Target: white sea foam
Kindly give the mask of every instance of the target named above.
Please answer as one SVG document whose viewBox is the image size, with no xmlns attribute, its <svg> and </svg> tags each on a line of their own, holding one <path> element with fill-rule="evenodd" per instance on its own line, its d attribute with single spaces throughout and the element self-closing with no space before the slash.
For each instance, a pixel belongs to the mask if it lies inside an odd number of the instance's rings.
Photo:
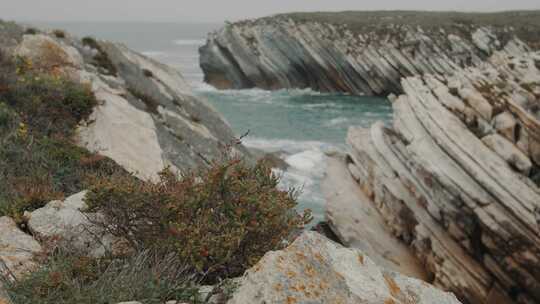
<svg viewBox="0 0 540 304">
<path fill-rule="evenodd" d="M 326 127 L 332 127 L 339 126 L 350 123 L 350 120 L 348 118 L 344 117 L 339 117 L 332 119 L 322 124 Z"/>
<path fill-rule="evenodd" d="M 205 44 L 207 40 L 203 39 L 179 39 L 172 42 L 176 45 L 183 46 L 201 46 Z"/>
<path fill-rule="evenodd" d="M 166 56 L 167 54 L 167 53 L 160 51 L 155 51 L 149 50 L 151 51 L 143 51 L 142 54 L 146 56 L 154 58 Z"/>
</svg>

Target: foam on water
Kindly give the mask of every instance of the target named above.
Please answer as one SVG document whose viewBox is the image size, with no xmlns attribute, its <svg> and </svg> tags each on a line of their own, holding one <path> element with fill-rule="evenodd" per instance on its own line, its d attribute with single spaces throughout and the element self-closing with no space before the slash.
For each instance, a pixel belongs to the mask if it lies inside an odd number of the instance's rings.
<svg viewBox="0 0 540 304">
<path fill-rule="evenodd" d="M 176 45 L 183 46 L 201 46 L 205 44 L 207 40 L 203 39 L 177 39 L 179 40 L 175 40 L 172 42 Z"/>
</svg>

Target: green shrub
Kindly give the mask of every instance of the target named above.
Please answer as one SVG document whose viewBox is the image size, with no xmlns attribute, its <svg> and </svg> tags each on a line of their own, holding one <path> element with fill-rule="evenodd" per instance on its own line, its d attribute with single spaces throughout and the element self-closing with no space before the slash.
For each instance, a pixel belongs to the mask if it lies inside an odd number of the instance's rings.
<svg viewBox="0 0 540 304">
<path fill-rule="evenodd" d="M 28 35 L 34 35 L 38 33 L 39 31 L 37 29 L 30 27 L 31 28 L 27 28 L 24 33 Z"/>
<path fill-rule="evenodd" d="M 151 71 L 147 69 L 144 69 L 142 70 L 144 75 L 145 76 L 149 78 L 153 77 L 154 76 L 152 71 Z"/>
<path fill-rule="evenodd" d="M 218 278 L 240 276 L 246 269 L 254 265 L 266 252 L 282 247 L 284 241 L 295 231 L 302 228 L 311 218 L 308 210 L 302 217 L 294 209 L 297 204 L 295 191 L 284 192 L 277 189 L 279 178 L 272 173 L 271 169 L 262 163 L 250 167 L 236 158 L 220 163 L 214 163 L 208 168 L 191 172 L 180 177 L 173 174 L 169 171 L 163 171 L 157 184 L 148 183 L 123 177 L 103 179 L 96 184 L 87 195 L 86 201 L 93 211 L 98 210 L 104 214 L 105 219 L 102 224 L 114 235 L 125 238 L 136 248 L 150 248 L 158 250 L 175 252 L 180 259 L 185 259 L 201 273 L 206 274 L 205 280 L 212 283 Z"/>
<path fill-rule="evenodd" d="M 145 94 L 138 90 L 132 87 L 128 87 L 128 92 L 134 97 L 138 99 L 144 103 L 148 112 L 155 114 L 159 114 L 158 108 L 160 104 L 152 97 L 146 94 Z"/>
<path fill-rule="evenodd" d="M 98 67 L 101 67 L 103 72 L 113 76 L 117 76 L 118 74 L 116 67 L 110 59 L 108 55 L 98 42 L 94 38 L 90 37 L 84 37 L 82 40 L 83 45 L 87 46 L 93 49 L 97 50 L 97 54 L 95 55 L 93 59 Z"/>
<path fill-rule="evenodd" d="M 137 300 L 147 304 L 162 304 L 169 300 L 187 301 L 191 303 L 202 303 L 199 297 L 194 276 L 188 272 L 188 268 L 171 255 L 163 256 L 144 251 L 128 258 L 112 260 L 108 259 L 95 260 L 70 253 L 56 253 L 49 257 L 40 269 L 21 280 L 13 283 L 6 280 L 5 284 L 8 294 L 15 304 L 103 304 L 108 303 L 113 304 L 121 302 Z"/>
<path fill-rule="evenodd" d="M 28 126 L 30 130 L 48 136 L 56 134 L 61 134 L 69 136 L 79 121 L 88 117 L 91 113 L 97 102 L 89 86 L 86 86 L 61 78 L 44 74 L 39 74 L 30 72 L 20 76 L 16 82 L 10 85 L 10 89 L 2 95 L 2 99 L 7 101 L 9 105 L 18 112 L 22 114 L 25 122 Z"/>
<path fill-rule="evenodd" d="M 16 58 L 16 62 L 4 56 L 1 59 L 0 72 L 0 95 L 0 181 L 0 216 L 7 215 L 12 217 L 20 224 L 24 224 L 23 213 L 41 207 L 52 200 L 59 199 L 87 188 L 92 177 L 96 175 L 109 175 L 113 172 L 126 172 L 111 160 L 94 154 L 75 145 L 71 139 L 79 122 L 89 116 L 97 102 L 89 87 L 58 77 L 34 71 L 23 58 Z"/>
<path fill-rule="evenodd" d="M 62 30 L 57 29 L 53 31 L 53 33 L 55 36 L 56 37 L 62 39 L 66 37 L 66 35 L 64 31 Z"/>
</svg>

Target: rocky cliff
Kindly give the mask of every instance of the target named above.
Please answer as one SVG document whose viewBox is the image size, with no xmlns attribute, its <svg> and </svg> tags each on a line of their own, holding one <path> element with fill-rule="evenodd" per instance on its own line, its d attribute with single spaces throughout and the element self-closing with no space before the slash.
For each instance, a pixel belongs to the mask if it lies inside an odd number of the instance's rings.
<svg viewBox="0 0 540 304">
<path fill-rule="evenodd" d="M 452 75 L 427 75 L 404 78 L 401 83 L 405 93 L 393 101 L 394 121 L 392 128 L 377 123 L 369 129 L 352 127 L 349 132 L 349 169 L 395 236 L 407 244 L 432 275 L 435 284 L 453 292 L 469 303 L 539 303 L 540 297 L 540 144 L 540 52 L 524 53 L 515 57 L 503 51 L 494 54 L 487 62 L 479 67 L 460 70 Z"/>
<path fill-rule="evenodd" d="M 430 73 L 450 74 L 464 67 L 476 65 L 484 61 L 497 50 L 510 55 L 529 50 L 539 48 L 540 34 L 539 12 L 513 12 L 489 14 L 435 13 L 409 12 L 342 12 L 338 13 L 323 13 L 289 14 L 228 24 L 216 32 L 209 34 L 206 45 L 200 49 L 201 67 L 205 73 L 205 81 L 220 89 L 257 87 L 265 89 L 304 88 L 327 92 L 344 92 L 353 94 L 382 95 L 403 92 L 400 78 Z"/>
<path fill-rule="evenodd" d="M 0 46 L 6 54 L 26 58 L 36 68 L 50 70 L 83 84 L 90 86 L 99 103 L 88 121 L 80 126 L 78 140 L 79 145 L 93 152 L 97 152 L 112 159 L 125 168 L 143 178 L 155 178 L 157 173 L 167 166 L 182 170 L 206 164 L 222 154 L 222 147 L 234 141 L 234 135 L 229 126 L 223 119 L 206 101 L 195 97 L 179 72 L 133 51 L 121 44 L 85 38 L 81 40 L 59 31 L 47 33 L 33 30 L 25 32 L 23 28 L 13 23 L 0 23 Z M 246 153 L 245 149 L 239 146 L 238 153 Z"/>
</svg>

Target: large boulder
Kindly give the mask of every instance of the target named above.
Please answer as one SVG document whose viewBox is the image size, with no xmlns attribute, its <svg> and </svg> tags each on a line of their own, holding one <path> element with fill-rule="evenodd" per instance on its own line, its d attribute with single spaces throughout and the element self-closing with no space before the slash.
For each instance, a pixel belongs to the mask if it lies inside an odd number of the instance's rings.
<svg viewBox="0 0 540 304">
<path fill-rule="evenodd" d="M 42 248 L 40 244 L 29 235 L 20 230 L 13 219 L 3 216 L 5 217 L 0 217 L 0 272 L 2 275 L 13 279 L 22 277 L 26 273 L 35 269 L 37 265 L 35 262 L 36 255 L 42 252 Z"/>
<path fill-rule="evenodd" d="M 304 232 L 294 243 L 284 250 L 267 253 L 258 264 L 249 270 L 241 281 L 239 289 L 235 292 L 228 304 L 261 303 L 294 303 L 299 304 L 306 303 L 355 303 L 378 304 L 386 303 L 413 304 L 456 304 L 460 303 L 452 294 L 441 291 L 420 280 L 410 278 L 379 267 L 368 257 L 359 250 L 345 248 L 314 232 Z"/>
</svg>

